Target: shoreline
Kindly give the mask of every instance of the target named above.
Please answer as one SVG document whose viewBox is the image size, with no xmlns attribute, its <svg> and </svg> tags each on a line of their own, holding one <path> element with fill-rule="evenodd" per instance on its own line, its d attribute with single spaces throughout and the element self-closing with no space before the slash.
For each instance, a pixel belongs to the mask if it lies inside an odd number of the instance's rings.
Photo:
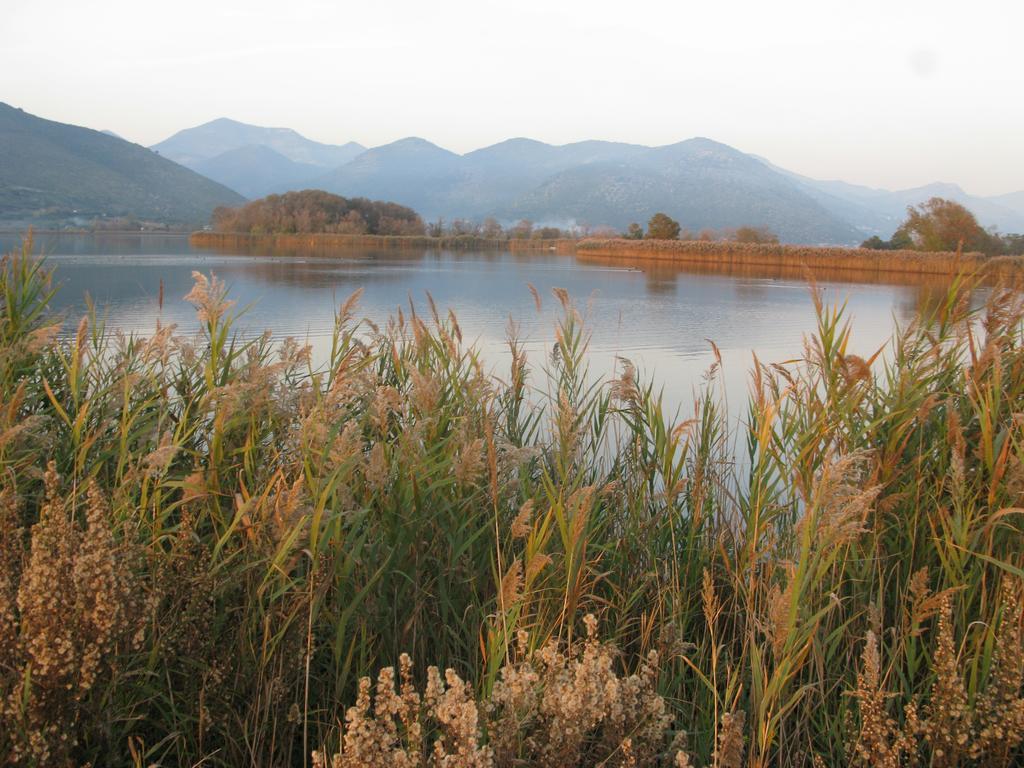
<svg viewBox="0 0 1024 768">
<path fill-rule="evenodd" d="M 825 246 L 772 245 L 711 241 L 626 240 L 622 239 L 493 239 L 467 235 L 452 237 L 325 234 L 259 234 L 199 232 L 189 234 L 190 245 L 201 248 L 311 250 L 369 248 L 374 249 L 394 249 L 501 250 L 515 252 L 574 254 L 582 259 L 612 259 L 624 266 L 647 264 L 691 264 L 713 269 L 760 268 L 790 273 L 807 269 L 843 270 L 862 274 L 891 274 L 951 276 L 964 272 L 983 272 L 992 277 L 1024 273 L 1024 256 L 988 256 L 974 252 L 881 251 L 856 247 Z"/>
<path fill-rule="evenodd" d="M 109 235 L 124 236 L 128 235 L 139 236 L 176 236 L 187 237 L 194 233 L 191 229 L 174 230 L 100 230 L 80 229 L 42 229 L 30 226 L 22 228 L 10 228 L 0 227 L 0 235 L 27 235 L 30 230 L 33 236 L 44 235 L 91 236 Z"/>
<path fill-rule="evenodd" d="M 329 248 L 362 248 L 385 249 L 428 248 L 456 250 L 505 250 L 513 252 L 542 252 L 571 253 L 575 251 L 577 241 L 566 239 L 492 239 L 468 235 L 452 237 L 365 235 L 356 235 L 321 233 L 309 234 L 278 234 L 258 235 L 238 233 L 194 232 L 188 238 L 193 247 L 208 248 L 242 248 L 263 247 L 289 249 L 304 248 L 315 250 Z"/>
</svg>

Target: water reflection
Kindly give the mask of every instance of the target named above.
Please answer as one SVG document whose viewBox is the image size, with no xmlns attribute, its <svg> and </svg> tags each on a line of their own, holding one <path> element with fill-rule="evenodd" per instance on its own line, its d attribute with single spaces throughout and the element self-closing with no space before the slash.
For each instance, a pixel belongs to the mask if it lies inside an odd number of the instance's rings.
<svg viewBox="0 0 1024 768">
<path fill-rule="evenodd" d="M 813 330 L 815 321 L 808 279 L 814 278 L 828 303 L 845 302 L 854 327 L 850 351 L 867 357 L 889 339 L 894 321 L 906 324 L 922 309 L 934 307 L 946 288 L 942 278 L 886 274 L 837 273 L 808 275 L 806 271 L 731 266 L 716 270 L 704 264 L 638 263 L 551 253 L 459 252 L 424 250 L 281 251 L 260 249 L 231 253 L 193 250 L 185 237 L 158 235 L 101 236 L 42 236 L 36 241 L 49 256 L 62 288 L 55 304 L 72 322 L 86 310 L 85 295 L 93 297 L 109 326 L 140 333 L 150 333 L 158 318 L 189 333 L 197 328 L 193 310 L 181 298 L 191 289 L 191 271 L 215 272 L 226 281 L 240 306 L 249 306 L 238 327 L 253 335 L 271 328 L 278 338 L 290 335 L 307 340 L 323 359 L 336 307 L 356 289 L 362 289 L 361 313 L 378 323 L 411 301 L 424 309 L 428 292 L 440 309 L 454 308 L 466 339 L 478 343 L 485 359 L 499 372 L 506 367 L 505 330 L 509 316 L 517 321 L 534 369 L 543 367 L 552 345 L 559 308 L 550 291 L 564 287 L 584 312 L 592 337 L 590 363 L 597 376 L 613 375 L 618 357 L 628 358 L 663 387 L 668 405 L 686 410 L 713 358 L 708 339 L 713 339 L 723 353 L 722 389 L 735 410 L 743 406 L 752 351 L 766 362 L 799 356 L 804 335 Z M 534 285 L 544 301 L 538 313 L 528 286 Z M 0 248 L 11 250 L 18 238 L 0 236 Z M 159 305 L 161 282 L 165 301 Z"/>
</svg>

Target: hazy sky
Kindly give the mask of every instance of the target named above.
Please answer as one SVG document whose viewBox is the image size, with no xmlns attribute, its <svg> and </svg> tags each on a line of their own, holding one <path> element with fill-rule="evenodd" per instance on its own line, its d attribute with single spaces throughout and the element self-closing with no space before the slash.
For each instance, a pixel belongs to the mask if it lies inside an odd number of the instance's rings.
<svg viewBox="0 0 1024 768">
<path fill-rule="evenodd" d="M 138 143 L 153 144 L 179 129 L 224 116 L 255 124 L 291 127 L 315 140 L 376 145 L 416 134 L 460 153 L 518 135 L 560 144 L 590 137 L 660 145 L 699 135 L 710 137 L 808 175 L 890 187 L 913 186 L 937 180 L 958 182 L 971 193 L 992 194 L 1024 189 L 1024 35 L 1024 0 L 721 0 L 698 2 L 675 0 L 519 0 L 515 2 L 395 0 L 362 2 L 231 0 L 0 0 L 0 99 L 46 118 L 110 130 Z"/>
</svg>

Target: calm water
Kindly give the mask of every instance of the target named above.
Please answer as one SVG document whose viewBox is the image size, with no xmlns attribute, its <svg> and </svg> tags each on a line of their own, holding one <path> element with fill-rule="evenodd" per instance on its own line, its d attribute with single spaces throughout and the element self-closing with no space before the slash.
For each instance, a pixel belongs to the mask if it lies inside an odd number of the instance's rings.
<svg viewBox="0 0 1024 768">
<path fill-rule="evenodd" d="M 474 341 L 499 377 L 508 363 L 504 343 L 509 317 L 517 323 L 535 368 L 541 368 L 552 345 L 559 305 L 551 289 L 564 287 L 582 310 L 592 334 L 590 365 L 597 376 L 612 376 L 620 356 L 632 361 L 643 376 L 651 376 L 663 387 L 667 405 L 688 412 L 704 373 L 714 361 L 709 339 L 717 344 L 723 356 L 722 386 L 734 415 L 743 409 L 752 351 L 763 361 L 778 362 L 800 356 L 803 337 L 814 329 L 815 318 L 809 288 L 804 279 L 696 273 L 662 265 L 634 267 L 583 262 L 572 255 L 418 251 L 397 253 L 347 251 L 332 255 L 225 254 L 192 249 L 185 236 L 37 236 L 37 245 L 55 268 L 60 290 L 56 305 L 72 327 L 85 311 L 87 294 L 95 301 L 109 326 L 144 335 L 152 330 L 158 318 L 189 333 L 197 328 L 193 309 L 181 299 L 190 290 L 192 270 L 215 273 L 228 284 L 232 298 L 248 308 L 239 323 L 246 333 L 257 334 L 271 328 L 276 338 L 291 336 L 307 341 L 322 359 L 337 305 L 358 288 L 364 289 L 359 314 L 379 323 L 411 303 L 426 313 L 428 291 L 440 309 L 454 308 L 467 341 Z M 854 329 L 851 352 L 867 356 L 887 342 L 895 322 L 905 324 L 938 288 L 918 285 L 894 285 L 830 281 L 817 276 L 829 303 L 847 302 Z M 4 253 L 20 243 L 17 235 L 0 235 Z M 539 314 L 527 284 L 534 285 L 544 300 Z M 165 298 L 162 311 L 157 302 L 162 280 Z"/>
</svg>

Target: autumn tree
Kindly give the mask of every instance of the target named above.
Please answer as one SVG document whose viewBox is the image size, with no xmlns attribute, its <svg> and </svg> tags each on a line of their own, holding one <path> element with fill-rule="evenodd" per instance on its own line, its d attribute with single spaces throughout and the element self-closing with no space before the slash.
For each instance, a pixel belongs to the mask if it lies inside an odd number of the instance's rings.
<svg viewBox="0 0 1024 768">
<path fill-rule="evenodd" d="M 486 238 L 491 239 L 499 239 L 503 237 L 504 233 L 501 225 L 494 217 L 488 217 L 483 222 L 481 228 L 481 235 Z"/>
<path fill-rule="evenodd" d="M 993 237 L 979 225 L 974 215 L 964 205 L 942 198 L 934 197 L 919 205 L 907 207 L 907 218 L 894 235 L 894 239 L 901 235 L 910 240 L 916 249 L 926 251 L 953 251 L 962 246 L 965 251 L 976 251 L 991 252 L 999 249 L 993 247 Z"/>
<path fill-rule="evenodd" d="M 214 228 L 221 232 L 256 234 L 324 233 L 347 234 L 419 235 L 424 233 L 423 222 L 417 213 L 410 208 L 389 202 L 373 201 L 363 198 L 346 198 L 318 190 L 304 190 L 269 196 L 236 208 L 222 207 L 215 209 L 212 219 Z"/>
<path fill-rule="evenodd" d="M 562 231 L 556 227 L 543 227 L 533 230 L 532 237 L 536 239 L 557 239 L 562 237 L 563 235 Z"/>
<path fill-rule="evenodd" d="M 754 227 L 752 226 L 744 226 L 738 228 L 735 233 L 734 240 L 739 243 L 766 244 L 778 244 L 779 240 L 778 236 L 765 226 Z"/>
<path fill-rule="evenodd" d="M 471 221 L 464 219 L 454 219 L 449 226 L 449 234 L 453 236 L 465 236 L 476 235 L 479 231 L 479 227 Z"/>
<path fill-rule="evenodd" d="M 509 230 L 509 237 L 516 239 L 528 239 L 531 237 L 533 229 L 533 224 L 528 220 L 524 219 L 521 220 Z"/>
<path fill-rule="evenodd" d="M 648 223 L 646 238 L 650 239 L 674 240 L 677 239 L 680 231 L 680 224 L 665 214 L 660 212 L 653 215 Z"/>
</svg>

